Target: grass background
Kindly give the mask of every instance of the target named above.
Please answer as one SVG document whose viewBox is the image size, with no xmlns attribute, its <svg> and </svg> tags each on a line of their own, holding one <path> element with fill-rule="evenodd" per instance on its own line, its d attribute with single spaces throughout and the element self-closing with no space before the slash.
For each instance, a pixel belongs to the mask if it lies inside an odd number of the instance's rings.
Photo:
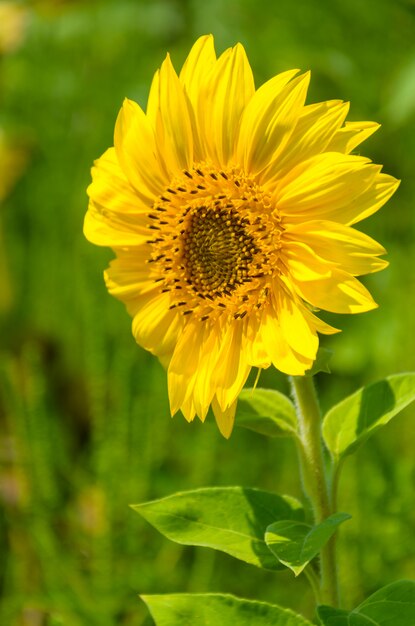
<svg viewBox="0 0 415 626">
<path fill-rule="evenodd" d="M 128 504 L 199 486 L 240 484 L 300 495 L 292 444 L 238 430 L 225 442 L 212 423 L 187 425 L 182 417 L 169 418 L 165 374 L 158 362 L 135 345 L 123 306 L 107 295 L 101 275 L 112 253 L 89 245 L 81 235 L 90 165 L 112 142 L 113 125 L 124 95 L 144 104 L 152 75 L 168 49 L 179 68 L 197 35 L 213 32 L 218 52 L 240 40 L 245 46 L 259 84 L 279 71 L 295 67 L 313 70 L 308 102 L 338 98 L 352 101 L 350 120 L 374 119 L 384 127 L 362 147 L 364 154 L 385 165 L 385 170 L 404 181 L 386 208 L 366 222 L 362 228 L 387 246 L 391 268 L 365 281 L 381 308 L 369 314 L 332 320 L 345 330 L 341 335 L 324 339 L 324 345 L 335 350 L 331 376 L 319 374 L 318 382 L 324 408 L 362 384 L 395 372 L 414 369 L 415 251 L 414 238 L 415 4 L 412 0 L 297 0 L 261 1 L 135 0 L 66 2 L 40 1 L 0 3 L 0 255 L 0 624 L 7 626 L 74 626 L 151 625 L 151 620 L 136 594 L 183 591 L 221 591 L 278 602 L 310 614 L 312 602 L 306 583 L 288 573 L 266 574 L 221 554 L 170 544 L 128 508 Z M 409 409 L 347 462 L 341 484 L 340 509 L 352 513 L 354 519 L 342 528 L 339 548 L 344 604 L 351 607 L 377 588 L 398 578 L 415 577 L 414 410 Z M 285 378 L 268 369 L 260 383 L 287 390 Z"/>
</svg>

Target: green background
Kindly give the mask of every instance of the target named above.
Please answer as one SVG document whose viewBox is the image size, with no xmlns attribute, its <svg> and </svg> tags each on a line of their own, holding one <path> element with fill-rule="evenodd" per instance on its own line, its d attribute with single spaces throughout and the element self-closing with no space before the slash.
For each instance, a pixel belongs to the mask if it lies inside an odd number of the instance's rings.
<svg viewBox="0 0 415 626">
<path fill-rule="evenodd" d="M 169 50 L 178 69 L 195 38 L 213 32 L 218 52 L 240 40 L 245 45 L 258 85 L 278 72 L 295 67 L 313 71 L 308 102 L 339 98 L 352 101 L 350 120 L 376 120 L 383 128 L 362 146 L 362 153 L 385 166 L 385 171 L 403 180 L 400 189 L 386 207 L 361 227 L 388 247 L 390 268 L 365 280 L 381 308 L 366 315 L 329 318 L 345 332 L 323 340 L 324 345 L 335 350 L 331 375 L 319 374 L 318 383 L 324 409 L 361 385 L 392 373 L 415 369 L 414 197 L 415 111 L 415 2 L 411 0 L 281 0 L 269 3 L 256 0 L 192 0 L 48 2 L 8 3 L 25 11 L 26 21 L 20 44 L 2 51 L 0 62 L 0 127 L 23 172 L 0 206 L 0 595 L 0 624 L 7 626 L 148 625 L 152 623 L 136 594 L 187 591 L 222 591 L 288 605 L 310 616 L 313 601 L 305 581 L 288 572 L 268 574 L 218 553 L 171 544 L 128 508 L 129 504 L 200 486 L 243 484 L 300 496 L 301 490 L 295 467 L 295 452 L 289 440 L 268 440 L 249 431 L 236 430 L 228 442 L 222 438 L 213 423 L 188 425 L 182 417 L 169 418 L 165 372 L 154 358 L 136 346 L 130 332 L 130 321 L 121 303 L 108 296 L 101 275 L 112 254 L 87 243 L 81 234 L 91 163 L 111 144 L 115 118 L 125 95 L 144 105 L 152 75 Z M 414 410 L 410 409 L 347 462 L 341 485 L 340 509 L 354 515 L 342 528 L 339 549 L 344 605 L 350 608 L 376 589 L 399 578 L 415 577 Z M 287 391 L 286 378 L 270 369 L 261 376 L 261 384 Z M 18 170 L 16 164 L 0 172 L 5 179 Z"/>
</svg>

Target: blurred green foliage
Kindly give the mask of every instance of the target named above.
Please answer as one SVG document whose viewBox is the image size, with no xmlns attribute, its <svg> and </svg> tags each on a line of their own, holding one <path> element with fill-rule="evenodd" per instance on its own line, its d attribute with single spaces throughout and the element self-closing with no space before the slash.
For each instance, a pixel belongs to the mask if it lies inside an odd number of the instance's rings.
<svg viewBox="0 0 415 626">
<path fill-rule="evenodd" d="M 391 268 L 365 281 L 381 306 L 374 313 L 334 320 L 345 332 L 324 341 L 335 352 L 331 375 L 318 375 L 324 409 L 365 382 L 414 367 L 415 335 L 414 221 L 415 93 L 415 3 L 411 0 L 280 0 L 276 3 L 254 0 L 118 0 L 72 1 L 34 0 L 30 2 L 0 2 L 0 189 L 4 196 L 0 212 L 0 551 L 0 624 L 7 626 L 149 625 L 151 621 L 136 594 L 184 591 L 223 591 L 295 607 L 309 615 L 312 602 L 306 583 L 288 572 L 268 574 L 223 555 L 170 544 L 130 510 L 127 505 L 180 490 L 208 485 L 244 484 L 300 496 L 292 443 L 236 429 L 230 441 L 225 441 L 212 423 L 187 425 L 182 417 L 169 418 L 165 374 L 156 360 L 136 346 L 130 334 L 130 321 L 121 304 L 107 296 L 101 274 L 112 253 L 90 246 L 81 235 L 90 165 L 112 142 L 113 124 L 124 95 L 144 104 L 152 75 L 169 49 L 178 68 L 197 35 L 212 31 L 219 51 L 240 40 L 245 46 L 259 84 L 279 71 L 294 67 L 313 70 L 309 102 L 337 98 L 353 101 L 349 119 L 374 119 L 384 126 L 362 149 L 364 154 L 385 165 L 385 171 L 404 180 L 395 198 L 362 227 L 387 246 Z M 339 552 L 345 606 L 353 606 L 375 589 L 398 578 L 415 576 L 414 415 L 413 408 L 348 461 L 341 486 L 340 508 L 354 516 L 341 532 Z M 261 385 L 287 390 L 285 378 L 270 369 L 261 376 Z"/>
</svg>

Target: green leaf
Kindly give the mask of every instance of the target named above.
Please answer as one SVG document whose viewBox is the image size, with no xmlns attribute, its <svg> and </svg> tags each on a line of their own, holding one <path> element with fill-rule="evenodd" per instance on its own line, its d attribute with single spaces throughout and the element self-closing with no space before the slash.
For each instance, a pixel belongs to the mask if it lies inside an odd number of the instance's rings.
<svg viewBox="0 0 415 626">
<path fill-rule="evenodd" d="M 415 626 L 415 581 L 404 580 L 396 582 L 384 587 L 373 594 L 356 608 L 350 612 L 323 606 L 318 607 L 318 614 L 323 626 Z"/>
<path fill-rule="evenodd" d="M 270 437 L 283 436 L 296 434 L 297 422 L 296 412 L 294 405 L 289 398 L 276 390 L 257 388 L 247 388 L 242 390 L 239 396 L 236 417 L 236 425 L 244 427 Z"/>
<path fill-rule="evenodd" d="M 312 626 L 311 622 L 288 609 L 266 603 L 241 599 L 227 594 L 171 594 L 169 595 L 149 595 L 141 596 L 148 608 L 157 626 L 228 626 L 232 624 L 239 626 L 289 626 Z"/>
<path fill-rule="evenodd" d="M 318 350 L 316 358 L 311 369 L 306 371 L 305 376 L 313 376 L 320 372 L 327 373 L 331 373 L 329 363 L 333 355 L 334 351 L 326 348 L 320 347 Z"/>
<path fill-rule="evenodd" d="M 312 526 L 302 522 L 291 520 L 279 521 L 270 525 L 267 529 L 265 539 L 268 546 L 282 564 L 289 567 L 297 577 L 312 559 L 319 553 L 321 549 L 328 541 L 341 523 L 351 518 L 350 514 L 342 513 L 337 513 L 332 515 L 316 526 Z"/>
<path fill-rule="evenodd" d="M 133 506 L 131 507 L 170 540 L 186 545 L 204 546 L 219 550 L 241 560 L 265 569 L 277 570 L 283 567 L 275 558 L 266 545 L 264 538 L 266 527 L 275 520 L 288 519 L 303 519 L 304 513 L 300 503 L 293 498 L 251 488 L 232 487 L 208 488 L 174 494 L 165 498 Z"/>
<path fill-rule="evenodd" d="M 335 459 L 339 459 L 351 453 L 356 447 L 370 436 L 378 429 L 386 424 L 409 404 L 415 400 L 415 373 L 405 373 L 392 376 L 363 388 L 359 390 L 329 410 L 323 421 L 323 436 L 326 444 Z"/>
<path fill-rule="evenodd" d="M 320 606 L 318 609 L 318 615 L 323 626 L 373 626 L 373 623 L 364 616 L 357 614 L 352 614 L 347 611 L 326 606 Z"/>
</svg>

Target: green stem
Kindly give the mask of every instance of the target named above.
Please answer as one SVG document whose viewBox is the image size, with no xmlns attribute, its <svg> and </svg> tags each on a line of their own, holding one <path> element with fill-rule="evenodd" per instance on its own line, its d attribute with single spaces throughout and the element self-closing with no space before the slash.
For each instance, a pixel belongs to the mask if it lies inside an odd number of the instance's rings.
<svg viewBox="0 0 415 626">
<path fill-rule="evenodd" d="M 314 595 L 317 604 L 321 604 L 320 591 L 320 582 L 316 573 L 309 564 L 303 571 L 309 583 Z"/>
<path fill-rule="evenodd" d="M 299 430 L 299 446 L 302 477 L 304 490 L 311 503 L 316 524 L 318 524 L 334 512 L 331 507 L 327 477 L 325 467 L 321 434 L 321 414 L 312 377 L 291 377 L 292 389 L 296 404 Z M 320 564 L 321 576 L 320 593 L 322 602 L 334 607 L 338 607 L 338 589 L 334 537 L 322 549 L 320 553 Z"/>
<path fill-rule="evenodd" d="M 338 486 L 341 472 L 343 465 L 344 458 L 335 461 L 333 469 L 332 474 L 330 489 L 330 497 L 331 507 L 333 511 L 337 511 L 337 498 Z"/>
</svg>

